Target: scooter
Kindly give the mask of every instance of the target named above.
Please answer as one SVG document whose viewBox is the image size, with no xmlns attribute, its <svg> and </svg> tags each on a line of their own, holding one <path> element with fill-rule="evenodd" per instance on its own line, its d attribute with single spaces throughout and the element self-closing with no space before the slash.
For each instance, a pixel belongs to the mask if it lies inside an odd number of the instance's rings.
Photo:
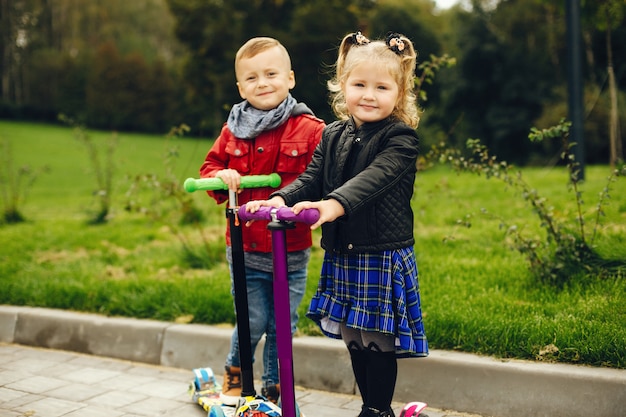
<svg viewBox="0 0 626 417">
<path fill-rule="evenodd" d="M 269 417 L 280 417 L 280 411 L 278 407 L 261 396 L 257 396 L 254 386 L 253 359 L 250 336 L 247 287 L 245 269 L 242 230 L 242 226 L 238 216 L 237 193 L 228 189 L 227 185 L 219 178 L 188 178 L 184 183 L 184 187 L 187 192 L 223 190 L 229 190 L 229 199 L 226 215 L 229 222 L 232 253 L 232 262 L 237 329 L 239 341 L 239 349 L 242 389 L 240 401 L 236 406 L 225 405 L 219 398 L 221 387 L 216 380 L 211 368 L 200 368 L 194 369 L 194 379 L 191 384 L 190 391 L 193 400 L 203 407 L 210 417 L 221 417 L 234 415 L 239 409 L 254 410 L 263 410 Z M 242 176 L 240 188 L 253 188 L 268 187 L 277 188 L 282 181 L 278 174 Z"/>
<path fill-rule="evenodd" d="M 292 336 L 291 329 L 287 257 L 286 230 L 294 228 L 294 222 L 302 222 L 308 224 L 314 224 L 319 218 L 319 211 L 315 209 L 306 209 L 295 215 L 291 209 L 287 207 L 276 208 L 268 207 L 262 207 L 254 213 L 247 212 L 245 204 L 239 208 L 239 217 L 241 221 L 260 220 L 269 220 L 268 228 L 272 235 L 273 269 L 274 279 L 273 283 L 277 346 L 278 351 L 279 375 L 281 391 L 280 398 L 281 417 L 300 417 L 300 412 L 295 401 Z"/>
</svg>

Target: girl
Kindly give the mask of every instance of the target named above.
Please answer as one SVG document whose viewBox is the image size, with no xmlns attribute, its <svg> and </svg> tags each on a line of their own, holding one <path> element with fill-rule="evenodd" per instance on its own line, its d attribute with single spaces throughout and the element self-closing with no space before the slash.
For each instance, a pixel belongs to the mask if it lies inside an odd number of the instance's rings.
<svg viewBox="0 0 626 417">
<path fill-rule="evenodd" d="M 311 228 L 322 227 L 322 244 L 325 254 L 318 289 L 311 302 L 307 316 L 316 322 L 326 336 L 343 339 L 349 351 L 353 370 L 363 401 L 360 417 L 393 417 L 391 406 L 397 375 L 397 358 L 427 356 L 428 350 L 422 319 L 417 267 L 414 253 L 413 214 L 411 207 L 418 152 L 418 138 L 415 132 L 419 119 L 413 86 L 416 63 L 416 53 L 410 40 L 400 34 L 390 34 L 383 40 L 370 41 L 359 32 L 345 36 L 341 43 L 335 67 L 335 77 L 328 83 L 334 111 L 340 120 L 328 125 L 308 167 L 292 184 L 270 195 L 270 200 L 247 203 L 248 210 L 254 212 L 261 206 L 292 206 L 295 213 L 308 208 L 318 208 L 321 217 Z"/>
</svg>

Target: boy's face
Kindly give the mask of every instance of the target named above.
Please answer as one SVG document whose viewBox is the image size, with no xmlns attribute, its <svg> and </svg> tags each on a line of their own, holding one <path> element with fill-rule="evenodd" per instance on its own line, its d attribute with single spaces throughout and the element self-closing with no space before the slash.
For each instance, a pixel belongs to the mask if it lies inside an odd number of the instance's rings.
<svg viewBox="0 0 626 417">
<path fill-rule="evenodd" d="M 249 58 L 243 58 L 237 63 L 236 68 L 237 85 L 241 97 L 246 100 L 254 107 L 261 110 L 270 110 L 276 108 L 288 96 L 289 92 L 295 85 L 295 76 L 291 69 L 288 61 L 279 47 L 272 47 Z"/>
</svg>

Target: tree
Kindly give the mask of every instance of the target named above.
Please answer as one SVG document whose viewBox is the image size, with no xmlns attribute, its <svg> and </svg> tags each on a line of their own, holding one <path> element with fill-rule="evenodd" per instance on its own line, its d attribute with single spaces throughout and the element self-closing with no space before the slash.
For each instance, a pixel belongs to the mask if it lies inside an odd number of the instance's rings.
<svg viewBox="0 0 626 417">
<path fill-rule="evenodd" d="M 223 124 L 231 105 L 241 100 L 237 91 L 234 73 L 234 54 L 244 42 L 255 36 L 268 36 L 278 38 L 289 50 L 296 75 L 296 87 L 293 94 L 300 100 L 309 103 L 315 112 L 330 116 L 327 105 L 324 69 L 334 62 L 335 49 L 344 33 L 356 30 L 359 1 L 326 0 L 313 2 L 290 0 L 234 0 L 227 2 L 217 2 L 178 0 L 167 0 L 171 10 L 176 19 L 176 34 L 180 41 L 188 47 L 190 57 L 184 69 L 187 92 L 188 114 L 193 120 L 185 120 L 195 130 L 215 132 Z"/>
<path fill-rule="evenodd" d="M 253 36 L 264 35 L 282 37 L 278 34 L 285 33 L 290 17 L 288 13 L 292 6 L 292 2 L 276 0 L 259 0 L 255 1 L 233 0 L 227 2 L 175 0 L 167 0 L 170 10 L 176 19 L 175 33 L 179 40 L 187 46 L 190 56 L 183 70 L 186 87 L 186 99 L 192 120 L 186 121 L 195 131 L 203 130 L 215 131 L 221 127 L 231 104 L 239 100 L 235 80 L 233 67 L 235 54 L 240 45 Z"/>
<path fill-rule="evenodd" d="M 583 4 L 584 11 L 583 16 L 587 16 L 588 24 L 598 30 L 605 32 L 606 63 L 606 70 L 609 88 L 610 104 L 609 131 L 610 151 L 609 162 L 612 168 L 623 160 L 623 154 L 622 150 L 620 128 L 619 124 L 618 91 L 614 68 L 612 34 L 614 30 L 624 23 L 624 19 L 626 12 L 626 3 L 622 0 L 596 0 L 594 1 L 584 1 Z"/>
<path fill-rule="evenodd" d="M 34 30 L 38 21 L 38 17 L 41 13 L 41 2 L 37 0 L 0 0 L 0 30 L 2 34 L 0 38 L 0 48 L 2 63 L 2 80 L 0 86 L 2 101 L 18 106 L 24 103 L 28 94 L 28 87 L 25 81 L 25 70 L 29 62 L 29 54 L 37 38 Z"/>
<path fill-rule="evenodd" d="M 356 30 L 361 26 L 357 16 L 361 13 L 353 12 L 348 3 L 341 0 L 326 0 L 318 2 L 303 2 L 295 9 L 289 35 L 285 37 L 284 43 L 290 53 L 296 78 L 296 86 L 293 91 L 293 95 L 300 101 L 305 102 L 314 112 L 317 116 L 329 122 L 335 119 L 328 102 L 328 92 L 326 84 L 331 75 L 332 66 L 337 58 L 337 50 L 343 35 Z M 333 27 L 334 31 L 329 31 L 327 27 Z"/>
<path fill-rule="evenodd" d="M 456 28 L 455 38 L 458 46 L 458 77 L 453 85 L 443 85 L 446 101 L 442 117 L 443 123 L 457 128 L 449 139 L 455 146 L 463 143 L 467 137 L 479 137 L 495 153 L 512 162 L 523 164 L 528 161 L 534 145 L 525 140 L 527 131 L 542 111 L 543 105 L 552 97 L 554 85 L 559 81 L 551 62 L 551 57 L 546 47 L 549 43 L 549 29 L 546 20 L 545 8 L 534 0 L 511 0 L 498 3 L 497 8 L 486 10 L 477 2 L 471 12 L 455 8 L 452 26 Z"/>
<path fill-rule="evenodd" d="M 436 23 L 433 19 L 434 4 L 428 1 L 418 0 L 405 1 L 399 2 L 395 0 L 386 0 L 379 3 L 371 12 L 369 16 L 368 33 L 373 37 L 382 38 L 390 31 L 403 34 L 413 41 L 417 53 L 418 73 L 419 77 L 419 64 L 428 61 L 432 61 L 432 56 L 440 56 L 442 52 L 441 42 L 437 34 Z M 437 133 L 441 131 L 441 120 L 436 109 L 439 104 L 442 84 L 436 83 L 428 86 L 428 100 L 418 102 L 422 112 L 419 128 L 420 132 L 427 133 L 423 137 L 432 144 L 437 143 Z"/>
<path fill-rule="evenodd" d="M 91 0 L 0 0 L 0 51 L 2 58 L 0 91 L 5 109 L 12 109 L 12 115 L 22 115 L 30 119 L 41 118 L 54 121 L 60 112 L 84 123 L 89 118 L 102 119 L 97 110 L 89 109 L 87 103 L 87 84 L 95 80 L 90 75 L 96 51 L 105 44 L 113 45 L 119 55 L 116 62 L 127 67 L 134 65 L 141 71 L 144 78 L 138 79 L 130 72 L 129 79 L 135 81 L 127 84 L 130 95 L 137 96 L 138 87 L 145 90 L 140 100 L 125 101 L 125 105 L 110 110 L 127 113 L 125 127 L 153 131 L 157 125 L 164 126 L 176 123 L 167 112 L 169 106 L 153 104 L 149 115 L 142 109 L 133 109 L 134 105 L 146 107 L 146 101 L 152 93 L 162 95 L 149 100 L 173 103 L 178 97 L 171 81 L 164 80 L 175 74 L 178 63 L 176 57 L 181 55 L 182 47 L 171 33 L 174 18 L 169 14 L 164 0 L 111 0 L 95 2 Z M 143 84 L 158 75 L 162 83 L 151 85 Z M 119 99 L 125 92 L 111 91 Z M 89 87 L 89 96 L 94 94 L 94 85 Z M 117 88 L 125 84 L 118 78 Z M 99 110 L 101 103 L 91 101 Z M 127 58 L 137 53 L 135 61 Z M 159 73 L 159 66 L 166 67 Z M 161 108 L 163 112 L 152 113 Z M 111 112 L 106 117 L 114 117 Z"/>
</svg>

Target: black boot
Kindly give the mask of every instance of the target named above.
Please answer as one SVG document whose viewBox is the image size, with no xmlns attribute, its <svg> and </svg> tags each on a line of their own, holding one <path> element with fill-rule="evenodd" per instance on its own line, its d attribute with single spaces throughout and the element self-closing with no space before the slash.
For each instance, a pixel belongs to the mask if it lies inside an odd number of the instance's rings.
<svg viewBox="0 0 626 417">
<path fill-rule="evenodd" d="M 356 344 L 352 343 L 349 347 L 349 352 L 350 354 L 352 367 L 356 382 L 358 387 L 364 404 L 368 404 L 367 391 L 367 374 L 368 352 L 369 351 L 359 348 Z"/>
<path fill-rule="evenodd" d="M 361 412 L 358 417 L 395 417 L 395 415 L 392 409 L 390 407 L 388 410 L 384 411 L 380 411 L 374 408 L 363 405 L 362 408 Z"/>
<path fill-rule="evenodd" d="M 394 352 L 380 352 L 368 350 L 367 377 L 367 400 L 363 403 L 374 410 L 388 410 L 382 413 L 388 413 L 394 394 L 397 376 L 397 360 Z"/>
</svg>

